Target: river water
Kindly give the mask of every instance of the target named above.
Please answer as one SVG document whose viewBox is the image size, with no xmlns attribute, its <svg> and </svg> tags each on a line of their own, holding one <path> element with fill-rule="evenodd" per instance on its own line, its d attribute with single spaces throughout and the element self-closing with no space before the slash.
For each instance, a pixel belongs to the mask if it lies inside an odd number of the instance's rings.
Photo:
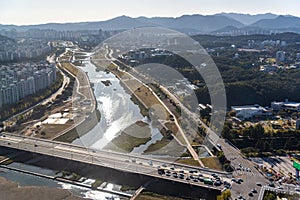
<svg viewBox="0 0 300 200">
<path fill-rule="evenodd" d="M 131 94 L 127 93 L 120 83 L 120 80 L 111 73 L 103 71 L 96 71 L 96 66 L 87 59 L 84 63 L 84 66 L 80 68 L 86 72 L 92 84 L 93 84 L 94 94 L 97 101 L 97 108 L 101 114 L 101 118 L 97 125 L 90 131 L 74 141 L 72 142 L 75 144 L 82 144 L 88 148 L 102 149 L 113 139 L 118 136 L 119 133 L 137 121 L 142 121 L 150 124 L 151 134 L 151 140 L 144 145 L 135 148 L 131 153 L 141 154 L 151 144 L 162 138 L 160 131 L 152 126 L 150 121 L 145 117 L 141 115 L 139 107 L 131 101 Z M 100 81 L 109 81 L 111 85 L 106 86 Z"/>
<path fill-rule="evenodd" d="M 96 200 L 103 200 L 112 199 L 117 200 L 121 198 L 116 195 L 108 193 L 90 189 L 66 183 L 64 183 L 54 180 L 27 174 L 7 169 L 2 169 L 1 167 L 0 175 L 8 180 L 18 183 L 21 186 L 44 186 L 48 187 L 57 188 L 67 189 L 75 195 L 81 197 Z M 19 169 L 38 173 L 51 176 L 55 176 L 55 171 L 48 169 L 42 168 L 35 166 L 22 163 L 16 163 L 16 162 L 9 165 L 11 167 Z M 109 183 L 103 188 L 110 190 L 119 190 L 120 186 L 114 185 Z M 89 185 L 91 184 L 96 180 L 88 179 L 82 183 Z"/>
</svg>

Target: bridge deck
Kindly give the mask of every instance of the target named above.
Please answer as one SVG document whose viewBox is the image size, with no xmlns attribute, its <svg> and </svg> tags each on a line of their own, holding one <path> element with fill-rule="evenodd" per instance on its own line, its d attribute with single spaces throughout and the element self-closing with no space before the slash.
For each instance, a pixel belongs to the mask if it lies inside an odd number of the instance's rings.
<svg viewBox="0 0 300 200">
<path fill-rule="evenodd" d="M 30 138 L 22 136 L 10 134 L 6 134 L 1 136 L 0 137 L 0 146 L 46 155 L 85 163 L 110 168 L 127 172 L 150 176 L 152 177 L 174 181 L 183 183 L 207 188 L 220 190 L 222 188 L 203 184 L 200 182 L 195 182 L 188 180 L 164 176 L 158 174 L 158 166 L 162 167 L 167 165 L 171 166 L 176 165 L 176 168 L 180 168 L 188 173 L 191 170 L 198 170 L 206 176 L 210 177 L 212 173 L 218 174 L 221 178 L 225 178 L 228 173 L 204 168 L 196 167 L 164 161 L 162 161 L 143 156 L 119 153 L 107 151 L 90 149 L 85 147 L 66 143 L 35 138 Z"/>
</svg>

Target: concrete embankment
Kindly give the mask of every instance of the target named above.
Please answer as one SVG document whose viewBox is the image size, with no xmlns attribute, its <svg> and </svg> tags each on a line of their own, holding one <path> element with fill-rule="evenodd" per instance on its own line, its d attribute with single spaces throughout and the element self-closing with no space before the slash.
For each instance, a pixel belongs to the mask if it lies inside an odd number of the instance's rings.
<svg viewBox="0 0 300 200">
<path fill-rule="evenodd" d="M 69 62 L 68 64 L 67 62 L 67 67 L 63 68 L 68 73 L 75 78 L 78 84 L 76 90 L 78 94 L 85 96 L 82 101 L 86 100 L 90 100 L 91 105 L 93 105 L 89 115 L 79 121 L 69 130 L 63 132 L 52 138 L 52 139 L 64 142 L 66 142 L 70 143 L 81 136 L 89 132 L 100 120 L 101 115 L 97 107 L 96 99 L 93 92 L 92 87 L 91 89 L 89 78 L 85 72 L 81 69 Z M 87 94 L 85 95 L 79 91 L 81 87 L 89 90 Z"/>
<path fill-rule="evenodd" d="M 0 165 L 0 168 L 6 169 L 30 175 L 39 177 L 48 179 L 55 180 L 59 182 L 66 183 L 90 189 L 97 190 L 103 192 L 114 194 L 125 197 L 131 197 L 132 195 L 123 192 L 108 190 L 104 188 L 93 188 L 91 187 L 93 186 L 89 185 L 75 181 L 74 181 L 60 177 L 52 176 L 39 173 L 17 168 L 4 165 Z"/>
<path fill-rule="evenodd" d="M 145 187 L 145 191 L 147 191 L 163 195 L 173 196 L 184 197 L 191 199 L 201 199 L 212 200 L 216 199 L 216 196 L 220 194 L 220 190 L 214 189 L 205 188 L 200 186 L 191 185 L 174 181 L 164 179 L 156 178 L 150 176 L 126 172 L 110 168 L 92 165 L 69 160 L 56 158 L 48 156 L 44 156 L 37 154 L 27 152 L 26 155 L 16 159 L 15 160 L 19 162 L 24 162 L 29 159 L 35 160 L 37 161 L 31 164 L 33 165 L 58 171 L 65 171 L 74 172 L 78 174 L 87 178 L 95 179 L 119 185 L 125 185 L 131 188 L 138 188 L 141 186 Z"/>
</svg>

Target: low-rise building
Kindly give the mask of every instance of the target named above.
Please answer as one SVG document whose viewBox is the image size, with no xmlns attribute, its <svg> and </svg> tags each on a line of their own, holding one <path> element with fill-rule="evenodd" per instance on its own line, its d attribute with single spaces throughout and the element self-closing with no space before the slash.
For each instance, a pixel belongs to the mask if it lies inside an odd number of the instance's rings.
<svg viewBox="0 0 300 200">
<path fill-rule="evenodd" d="M 232 110 L 236 112 L 236 117 L 243 120 L 246 119 L 252 118 L 256 116 L 268 116 L 272 115 L 271 111 L 259 105 L 246 105 L 244 106 L 232 106 Z"/>
<path fill-rule="evenodd" d="M 300 112 L 300 103 L 298 102 L 293 102 L 286 100 L 283 102 L 275 102 L 277 101 L 271 102 L 271 107 L 274 111 L 287 110 L 295 111 Z"/>
</svg>

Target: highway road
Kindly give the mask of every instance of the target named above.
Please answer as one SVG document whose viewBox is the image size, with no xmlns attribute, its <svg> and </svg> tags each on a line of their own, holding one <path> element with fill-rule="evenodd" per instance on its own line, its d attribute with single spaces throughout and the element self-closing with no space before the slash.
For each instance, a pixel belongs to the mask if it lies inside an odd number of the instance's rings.
<svg viewBox="0 0 300 200">
<path fill-rule="evenodd" d="M 209 169 L 196 167 L 164 161 L 153 159 L 145 156 L 131 155 L 107 151 L 90 149 L 80 146 L 55 141 L 51 141 L 43 139 L 33 138 L 10 134 L 2 134 L 0 137 L 0 146 L 27 151 L 60 158 L 77 161 L 89 164 L 111 168 L 126 172 L 136 173 L 153 177 L 165 179 L 183 183 L 208 188 L 212 188 L 221 190 L 225 186 L 211 186 L 199 181 L 187 180 L 186 178 L 196 174 L 190 171 L 197 171 L 198 175 L 200 172 L 204 177 L 214 179 L 212 174 L 216 174 L 222 180 L 230 181 L 227 173 Z M 163 168 L 167 169 L 173 173 L 181 173 L 184 175 L 184 179 L 180 179 L 179 177 L 175 178 L 171 176 L 162 175 L 158 174 L 158 168 Z"/>
</svg>

